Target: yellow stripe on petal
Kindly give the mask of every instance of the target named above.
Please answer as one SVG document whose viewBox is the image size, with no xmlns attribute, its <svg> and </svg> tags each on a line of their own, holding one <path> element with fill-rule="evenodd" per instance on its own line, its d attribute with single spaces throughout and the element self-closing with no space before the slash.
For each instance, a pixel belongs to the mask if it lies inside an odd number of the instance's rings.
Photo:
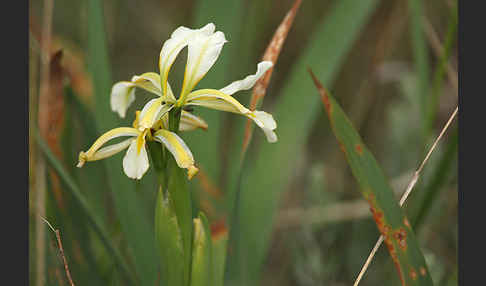
<svg viewBox="0 0 486 286">
<path fill-rule="evenodd" d="M 224 35 L 221 31 L 215 33 L 210 35 L 205 35 L 201 33 L 197 34 L 188 44 L 188 55 L 181 95 L 179 99 L 179 105 L 182 106 L 185 100 L 185 97 L 204 76 L 213 65 L 217 59 L 222 49 L 223 45 L 227 42 Z"/>
<path fill-rule="evenodd" d="M 191 152 L 183 140 L 176 134 L 167 130 L 161 129 L 154 133 L 154 139 L 159 142 L 163 144 L 171 153 L 175 159 L 179 167 L 188 169 L 188 176 L 190 180 L 197 172 L 198 170 L 194 165 L 194 160 L 193 156 Z"/>
<path fill-rule="evenodd" d="M 79 156 L 79 160 L 78 167 L 82 167 L 86 161 L 90 161 L 97 160 L 95 155 L 98 150 L 106 143 L 111 140 L 115 138 L 126 136 L 136 137 L 141 133 L 137 129 L 128 127 L 119 127 L 121 128 L 116 128 L 108 131 L 98 138 L 90 148 L 85 152 L 80 152 Z"/>
<path fill-rule="evenodd" d="M 253 120 L 265 133 L 268 142 L 272 143 L 277 141 L 277 137 L 274 131 L 277 127 L 276 123 L 271 114 L 261 111 L 251 111 L 242 105 L 235 99 L 231 96 L 226 94 L 219 90 L 209 89 L 203 89 L 190 93 L 186 105 L 195 105 L 204 106 L 208 108 L 241 114 Z"/>
<path fill-rule="evenodd" d="M 110 145 L 105 147 L 101 148 L 96 152 L 93 155 L 90 159 L 90 161 L 94 161 L 104 159 L 113 155 L 127 148 L 131 143 L 131 142 L 136 139 L 131 138 L 123 141 L 119 143 Z"/>
<path fill-rule="evenodd" d="M 152 128 L 157 121 L 166 113 L 172 109 L 173 105 L 171 104 L 161 104 L 164 102 L 164 98 L 160 97 L 161 98 L 152 99 L 145 105 L 140 114 L 138 125 L 138 129 L 141 131 L 148 128 Z"/>
<path fill-rule="evenodd" d="M 136 140 L 137 142 L 137 154 L 139 154 L 141 150 L 145 145 L 145 137 L 147 133 L 150 130 L 146 129 L 145 131 L 138 136 Z"/>
<path fill-rule="evenodd" d="M 131 82 L 135 84 L 138 87 L 160 96 L 162 95 L 161 85 L 160 84 L 160 78 L 159 74 L 152 72 L 148 72 L 141 75 L 137 75 L 133 76 Z"/>
<path fill-rule="evenodd" d="M 137 140 L 133 140 L 128 148 L 127 152 L 123 159 L 123 169 L 125 173 L 129 178 L 136 179 L 141 179 L 144 174 L 149 168 L 149 161 L 146 149 L 143 144 L 141 149 L 138 145 L 139 143 L 137 138 Z"/>
<path fill-rule="evenodd" d="M 199 29 L 191 29 L 182 26 L 178 28 L 171 34 L 171 38 L 164 42 L 163 46 L 160 53 L 159 60 L 159 66 L 161 78 L 162 87 L 163 95 L 167 97 L 167 82 L 169 71 L 177 56 L 184 47 L 188 45 L 189 41 L 195 36 L 200 33 L 207 35 L 213 34 L 215 28 L 214 24 L 211 23 Z"/>
<path fill-rule="evenodd" d="M 230 112 L 236 113 L 240 114 L 245 115 L 251 111 L 245 107 L 238 102 L 235 98 L 220 91 L 215 89 L 202 89 L 190 93 L 187 98 L 187 101 L 185 105 L 195 105 L 204 106 L 208 108 Z"/>
</svg>

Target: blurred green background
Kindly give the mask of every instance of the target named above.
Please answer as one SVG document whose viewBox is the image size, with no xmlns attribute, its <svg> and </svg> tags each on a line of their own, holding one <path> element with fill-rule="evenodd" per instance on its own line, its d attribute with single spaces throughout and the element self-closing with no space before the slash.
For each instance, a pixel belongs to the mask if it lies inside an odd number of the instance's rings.
<svg viewBox="0 0 486 286">
<path fill-rule="evenodd" d="M 366 202 L 362 196 L 331 130 L 317 91 L 307 71 L 309 66 L 337 99 L 388 177 L 398 199 L 457 104 L 457 1 L 439 0 L 303 0 L 276 65 L 261 109 L 272 113 L 277 123 L 278 143 L 268 144 L 260 130 L 256 130 L 244 164 L 239 163 L 245 117 L 195 108 L 194 112 L 208 122 L 209 130 L 182 134 L 201 171 L 190 183 L 195 210 L 204 210 L 212 225 L 224 220 L 232 236 L 227 258 L 226 285 L 351 285 L 379 235 Z M 109 108 L 109 92 L 114 83 L 144 72 L 157 71 L 158 56 L 163 43 L 181 24 L 196 29 L 212 21 L 228 40 L 217 62 L 198 87 L 219 88 L 254 72 L 275 30 L 293 4 L 292 0 L 216 0 L 142 1 L 112 0 L 54 1 L 52 13 L 52 43 L 48 54 L 64 51 L 58 60 L 51 61 L 46 140 L 59 165 L 54 169 L 51 160 L 40 176 L 37 164 L 43 153 L 36 140 L 41 72 L 42 36 L 45 1 L 29 1 L 30 135 L 29 148 L 29 268 L 31 285 L 67 285 L 62 262 L 59 257 L 54 235 L 38 217 L 39 177 L 46 176 L 45 218 L 59 230 L 73 280 L 78 285 L 127 285 L 131 274 L 138 285 L 153 285 L 158 283 L 153 224 L 156 179 L 151 167 L 140 182 L 131 181 L 122 173 L 122 153 L 104 161 L 90 163 L 81 169 L 75 168 L 79 151 L 87 149 L 101 133 L 116 126 L 130 126 L 135 113 L 152 96 L 137 89 L 137 100 L 122 121 Z M 433 154 L 405 207 L 406 214 L 410 218 L 436 285 L 457 285 L 457 124 L 453 123 Z M 400 285 L 399 280 L 388 252 L 382 246 L 360 285 Z M 184 51 L 176 61 L 170 75 L 172 89 L 180 90 L 186 57 Z M 249 106 L 251 90 L 235 96 L 244 105 Z M 116 266 L 122 260 L 130 275 Z M 44 228 L 44 242 L 39 237 L 39 225 Z"/>
</svg>

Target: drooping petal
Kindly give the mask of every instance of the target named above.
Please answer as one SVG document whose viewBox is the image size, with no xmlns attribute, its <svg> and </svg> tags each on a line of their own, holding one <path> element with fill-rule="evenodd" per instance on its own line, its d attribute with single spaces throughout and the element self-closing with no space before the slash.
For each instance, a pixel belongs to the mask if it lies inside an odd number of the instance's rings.
<svg viewBox="0 0 486 286">
<path fill-rule="evenodd" d="M 81 151 L 79 155 L 79 161 L 77 167 L 82 167 L 86 161 L 92 161 L 97 160 L 108 157 L 106 156 L 111 155 L 117 153 L 113 151 L 119 150 L 117 152 L 121 151 L 123 148 L 120 147 L 124 145 L 118 145 L 115 147 L 110 147 L 113 149 L 104 149 L 103 147 L 103 152 L 101 154 L 97 154 L 102 146 L 109 141 L 115 138 L 126 136 L 135 137 L 141 133 L 137 129 L 133 128 L 125 127 L 121 127 L 110 130 L 99 137 L 89 149 L 85 152 Z"/>
<path fill-rule="evenodd" d="M 178 135 L 165 129 L 161 129 L 153 134 L 155 140 L 161 143 L 171 152 L 180 168 L 184 168 L 188 169 L 188 178 L 190 179 L 197 173 L 198 169 L 194 165 L 194 159 L 192 153 L 182 139 Z"/>
<path fill-rule="evenodd" d="M 220 31 L 210 35 L 198 34 L 188 42 L 188 55 L 184 78 L 181 95 L 184 96 L 188 94 L 200 80 L 201 80 L 216 61 L 222 49 L 223 45 L 227 42 L 224 35 L 225 34 Z"/>
<path fill-rule="evenodd" d="M 120 117 L 124 118 L 128 107 L 132 104 L 135 99 L 134 89 L 135 85 L 134 83 L 125 81 L 121 81 L 113 85 L 110 98 L 110 102 L 112 111 L 117 112 Z"/>
<path fill-rule="evenodd" d="M 131 82 L 135 84 L 136 84 L 136 86 L 146 90 L 150 92 L 160 96 L 162 94 L 160 82 L 160 76 L 156 73 L 152 72 L 148 72 L 141 75 L 137 75 L 133 76 Z"/>
<path fill-rule="evenodd" d="M 204 120 L 197 116 L 191 113 L 184 110 L 182 110 L 179 127 L 179 131 L 191 131 L 200 128 L 204 130 L 207 130 L 208 126 L 206 122 Z"/>
<path fill-rule="evenodd" d="M 160 73 L 161 77 L 163 94 L 166 95 L 167 93 L 167 87 L 166 83 L 170 69 L 177 56 L 184 47 L 187 46 L 189 41 L 195 36 L 199 34 L 210 35 L 214 33 L 215 27 L 213 23 L 210 23 L 205 26 L 199 29 L 192 29 L 182 26 L 178 28 L 171 34 L 171 38 L 164 42 L 163 46 L 160 53 L 159 61 L 159 65 Z"/>
<path fill-rule="evenodd" d="M 190 93 L 187 98 L 185 105 L 197 105 L 202 106 L 213 109 L 236 113 L 241 114 L 245 114 L 251 111 L 239 103 L 236 99 L 229 95 L 224 93 L 219 90 L 211 89 L 202 89 Z"/>
<path fill-rule="evenodd" d="M 253 120 L 264 132 L 268 142 L 273 143 L 277 141 L 277 136 L 274 131 L 276 129 L 277 125 L 272 115 L 263 111 L 253 111 L 253 116 L 249 117 L 253 119 Z"/>
<path fill-rule="evenodd" d="M 122 81 L 115 84 L 112 88 L 111 96 L 110 101 L 112 110 L 118 113 L 120 117 L 125 118 L 126 111 L 135 99 L 135 87 L 141 88 L 159 96 L 163 95 L 162 94 L 160 83 L 160 77 L 157 73 L 149 72 L 143 74 L 139 76 L 137 75 L 133 76 L 131 82 L 126 81 Z M 168 102 L 175 102 L 176 100 L 173 94 L 169 84 L 167 82 L 167 97 L 163 99 Z"/>
<path fill-rule="evenodd" d="M 273 66 L 273 63 L 270 61 L 261 61 L 257 66 L 257 72 L 253 75 L 249 75 L 243 79 L 234 82 L 219 90 L 226 94 L 231 95 L 239 91 L 251 89 L 255 84 L 265 73 L 265 72 Z"/>
<path fill-rule="evenodd" d="M 149 168 L 149 162 L 147 152 L 145 146 L 145 136 L 141 134 L 137 139 L 132 141 L 128 149 L 126 154 L 123 159 L 123 169 L 125 173 L 129 178 L 136 179 L 141 179 L 144 174 Z"/>
<path fill-rule="evenodd" d="M 136 84 L 136 86 L 144 89 L 157 95 L 162 96 L 162 92 L 160 82 L 161 84 L 160 75 L 152 72 L 148 72 L 138 76 L 137 75 L 132 77 L 132 82 Z M 170 85 L 167 81 L 167 98 L 164 100 L 170 102 L 175 102 L 176 100 Z"/>
<path fill-rule="evenodd" d="M 224 93 L 219 90 L 209 89 L 204 89 L 195 91 L 189 94 L 186 105 L 198 105 L 213 109 L 236 113 L 243 115 L 253 120 L 265 133 L 268 142 L 276 142 L 277 137 L 273 130 L 276 129 L 276 123 L 271 114 L 261 111 L 252 111 L 243 106 L 233 97 Z"/>
<path fill-rule="evenodd" d="M 138 128 L 141 131 L 148 128 L 152 128 L 155 122 L 156 122 L 166 113 L 172 109 L 173 104 L 161 104 L 164 102 L 164 98 L 160 97 L 155 99 L 150 100 L 143 108 L 139 115 Z"/>
<path fill-rule="evenodd" d="M 123 141 L 119 143 L 106 146 L 106 147 L 101 148 L 93 154 L 90 161 L 100 160 L 111 156 L 127 148 L 133 140 L 136 140 L 134 138 L 130 138 Z"/>
</svg>

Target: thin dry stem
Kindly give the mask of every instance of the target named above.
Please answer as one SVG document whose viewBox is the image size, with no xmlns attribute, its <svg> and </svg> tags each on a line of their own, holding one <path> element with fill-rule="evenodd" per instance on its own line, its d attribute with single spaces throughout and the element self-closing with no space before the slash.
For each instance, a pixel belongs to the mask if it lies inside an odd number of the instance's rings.
<svg viewBox="0 0 486 286">
<path fill-rule="evenodd" d="M 293 22 L 301 3 L 301 0 L 295 0 L 293 6 L 288 12 L 275 32 L 262 58 L 263 61 L 272 61 L 274 66 L 267 71 L 263 77 L 258 80 L 253 89 L 253 93 L 250 102 L 250 110 L 255 110 L 259 102 L 263 100 L 275 65 L 278 59 L 280 53 L 289 31 L 292 26 Z M 253 132 L 252 123 L 250 119 L 248 119 L 245 128 L 245 137 L 244 135 L 241 158 L 243 158 L 251 140 Z"/>
<path fill-rule="evenodd" d="M 443 128 L 439 135 L 436 139 L 432 146 L 429 150 L 426 156 L 414 174 L 411 180 L 401 198 L 399 202 L 401 208 L 405 202 L 412 190 L 419 178 L 422 170 L 425 165 L 429 159 L 431 154 L 435 149 L 438 143 L 443 136 L 453 120 L 457 114 L 458 110 L 458 106 L 456 108 Z M 362 268 L 353 285 L 356 286 L 358 285 L 371 262 L 376 252 L 382 244 L 384 239 L 383 235 L 381 235 L 375 245 Z"/>
<path fill-rule="evenodd" d="M 53 9 L 53 0 L 44 0 L 43 30 L 42 33 L 41 50 L 40 61 L 40 82 L 38 106 L 38 125 L 40 133 L 46 138 L 48 128 L 48 124 L 47 120 L 48 114 L 47 93 L 49 89 L 49 48 L 51 44 L 52 17 Z M 36 227 L 36 285 L 41 286 L 45 285 L 45 233 L 44 228 L 37 222 Z M 36 186 L 36 203 L 37 213 L 44 217 L 45 213 L 46 166 L 43 157 L 39 155 L 36 166 L 36 178 L 35 182 Z"/>
<path fill-rule="evenodd" d="M 46 219 L 41 216 L 40 217 L 51 229 L 54 233 L 55 233 L 57 241 L 61 256 L 63 262 L 66 275 L 71 286 L 73 286 L 75 285 L 73 281 L 71 276 L 66 258 L 64 252 L 62 242 L 61 243 L 60 231 L 54 228 Z"/>
</svg>

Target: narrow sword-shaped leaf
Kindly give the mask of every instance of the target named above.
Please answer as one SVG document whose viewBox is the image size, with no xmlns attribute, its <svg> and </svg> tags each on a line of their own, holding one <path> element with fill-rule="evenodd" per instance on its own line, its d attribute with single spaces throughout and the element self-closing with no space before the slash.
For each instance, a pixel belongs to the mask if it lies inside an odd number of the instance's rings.
<svg viewBox="0 0 486 286">
<path fill-rule="evenodd" d="M 429 65 L 427 51 L 427 47 L 422 27 L 423 25 L 423 14 L 424 16 L 423 7 L 424 3 L 419 0 L 408 0 L 409 7 L 410 19 L 412 43 L 413 52 L 415 69 L 419 79 L 418 85 L 418 95 L 420 99 L 423 115 L 423 131 L 424 141 L 426 141 L 432 129 L 431 122 L 428 122 L 428 112 L 430 104 L 430 96 L 428 95 L 429 87 Z"/>
<path fill-rule="evenodd" d="M 402 285 L 433 285 L 426 263 L 410 223 L 395 198 L 392 190 L 383 172 L 374 157 L 364 144 L 348 118 L 339 105 L 310 71 L 311 75 L 318 90 L 334 134 L 346 158 L 354 176 L 358 181 L 362 194 L 369 204 L 375 222 L 382 236 L 398 272 Z"/>
<path fill-rule="evenodd" d="M 112 193 L 117 214 L 121 224 L 123 232 L 132 251 L 128 252 L 133 255 L 135 266 L 141 285 L 155 285 L 158 273 L 158 262 L 155 245 L 153 225 L 144 214 L 146 207 L 142 202 L 140 197 L 136 195 L 134 181 L 125 176 L 121 168 L 122 162 L 115 157 L 106 159 L 98 163 L 106 166 L 108 180 Z M 103 12 L 101 0 L 89 0 L 88 5 L 88 52 L 89 56 L 88 67 L 93 76 L 95 107 L 95 117 L 99 133 L 119 126 L 120 122 L 116 114 L 110 110 L 110 93 L 113 83 L 110 70 L 105 33 Z"/>
<path fill-rule="evenodd" d="M 106 231 L 107 228 L 101 223 L 99 218 L 95 215 L 87 201 L 78 187 L 70 176 L 65 170 L 61 163 L 57 160 L 55 156 L 38 133 L 35 133 L 35 137 L 39 146 L 46 157 L 47 161 L 59 175 L 61 179 L 66 185 L 71 193 L 82 209 L 91 223 L 95 231 L 100 237 L 101 240 L 109 252 L 113 255 L 115 263 L 119 266 L 124 274 L 132 284 L 135 284 L 135 278 L 132 271 L 128 267 L 125 261 L 118 250 L 113 245 Z"/>
<path fill-rule="evenodd" d="M 228 278 L 233 285 L 253 285 L 258 283 L 259 276 L 268 245 L 270 235 L 280 196 L 284 192 L 292 173 L 295 158 L 300 155 L 304 146 L 305 140 L 318 113 L 319 100 L 311 95 L 314 88 L 305 75 L 307 66 L 311 63 L 318 67 L 317 73 L 328 84 L 334 79 L 346 55 L 373 11 L 378 1 L 372 0 L 355 1 L 351 0 L 337 1 L 327 14 L 326 18 L 316 29 L 307 47 L 303 46 L 303 53 L 291 70 L 287 81 L 272 113 L 278 124 L 277 134 L 280 138 L 276 144 L 262 144 L 259 153 L 248 172 L 243 177 L 241 182 L 240 199 L 237 212 L 239 228 L 234 237 L 235 243 L 232 247 L 231 258 L 228 258 Z M 232 183 L 230 187 L 232 192 L 236 189 L 237 181 L 235 174 L 231 174 Z M 278 171 L 268 172 L 269 169 L 278 169 Z"/>
<path fill-rule="evenodd" d="M 191 278 L 191 286 L 213 286 L 212 281 L 212 246 L 211 235 L 207 219 L 203 213 L 201 212 L 198 217 L 193 220 L 194 224 L 193 247 Z"/>
<path fill-rule="evenodd" d="M 228 42 L 224 47 L 218 59 L 213 67 L 197 86 L 203 87 L 208 86 L 219 88 L 217 87 L 223 87 L 230 82 L 233 81 L 231 76 L 235 74 L 233 66 L 238 66 L 238 55 L 236 51 L 238 47 L 238 33 L 243 22 L 244 9 L 243 8 L 244 1 L 237 0 L 233 1 L 221 0 L 200 0 L 196 2 L 195 13 L 194 26 L 199 27 L 210 22 L 216 23 L 216 29 L 224 32 Z M 184 139 L 191 146 L 191 150 L 198 162 L 204 169 L 211 180 L 217 182 L 221 171 L 219 156 L 220 146 L 219 142 L 221 135 L 221 113 L 216 111 L 203 108 L 198 108 L 194 113 L 202 118 L 208 123 L 208 128 L 206 132 L 197 131 L 184 134 Z M 190 144 L 193 142 L 199 142 L 196 144 Z"/>
<path fill-rule="evenodd" d="M 157 246 L 161 259 L 161 279 L 165 282 L 164 285 L 184 285 L 184 251 L 181 233 L 174 208 L 174 203 L 170 196 L 169 192 L 164 199 L 162 188 L 160 188 L 157 196 L 155 210 L 155 231 Z"/>
</svg>

